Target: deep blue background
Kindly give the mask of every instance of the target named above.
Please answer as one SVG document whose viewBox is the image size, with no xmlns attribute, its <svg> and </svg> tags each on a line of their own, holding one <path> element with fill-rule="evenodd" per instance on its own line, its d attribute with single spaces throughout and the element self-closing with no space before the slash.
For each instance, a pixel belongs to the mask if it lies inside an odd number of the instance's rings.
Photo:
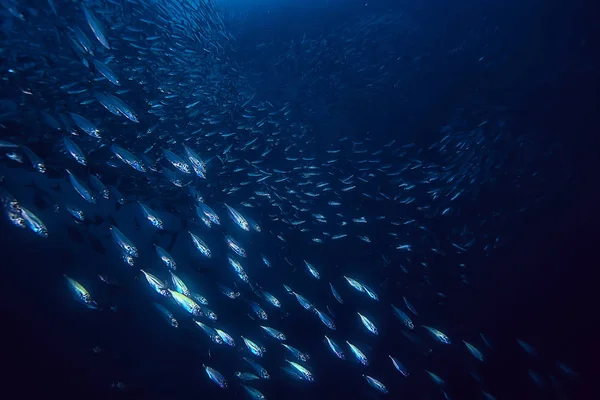
<svg viewBox="0 0 600 400">
<path fill-rule="evenodd" d="M 446 49 L 467 30 L 485 31 L 499 25 L 503 31 L 491 41 L 494 64 L 486 69 L 470 67 L 460 59 L 450 64 L 428 63 L 433 66 L 414 75 L 414 91 L 400 95 L 411 99 L 410 105 L 399 110 L 395 105 L 399 97 L 397 91 L 381 92 L 360 115 L 362 125 L 380 133 L 382 142 L 395 137 L 391 132 L 399 125 L 415 127 L 414 134 L 438 130 L 451 117 L 453 104 L 468 104 L 474 97 L 490 105 L 501 105 L 507 108 L 513 126 L 523 131 L 534 129 L 540 136 L 559 141 L 571 167 L 571 182 L 538 206 L 531 206 L 503 235 L 510 238 L 508 245 L 495 251 L 492 256 L 471 261 L 481 267 L 472 270 L 473 292 L 453 292 L 454 309 L 449 319 L 487 333 L 496 348 L 494 360 L 481 370 L 489 388 L 498 398 L 552 398 L 549 392 L 532 387 L 526 375 L 531 365 L 511 338 L 529 338 L 541 355 L 538 368 L 542 371 L 558 359 L 565 362 L 581 373 L 580 385 L 570 392 L 573 398 L 583 396 L 598 347 L 595 328 L 598 324 L 596 289 L 598 233 L 597 149 L 598 65 L 593 53 L 598 47 L 598 20 L 583 2 L 530 2 L 526 3 L 482 2 L 471 6 L 429 1 L 412 4 L 384 4 L 372 1 L 368 7 L 407 7 L 422 25 L 422 44 L 415 43 L 415 54 L 424 53 L 423 46 L 429 46 L 433 55 L 437 46 Z M 64 308 L 76 307 L 65 292 L 61 274 L 86 257 L 98 257 L 88 246 L 75 244 L 62 232 L 52 232 L 49 240 L 35 240 L 30 233 L 12 227 L 2 217 L 0 241 L 4 283 L 0 296 L 4 338 L 3 364 L 7 367 L 0 380 L 21 394 L 63 395 L 70 398 L 80 394 L 89 398 L 186 396 L 215 398 L 222 393 L 212 387 L 201 393 L 186 385 L 177 393 L 162 393 L 155 388 L 158 380 L 187 382 L 204 378 L 187 346 L 196 339 L 188 332 L 174 337 L 166 326 L 156 325 L 157 332 L 148 333 L 140 322 L 148 307 L 128 300 L 120 313 L 82 314 L 76 318 Z M 260 11 L 249 13 L 248 24 L 258 24 L 265 38 L 306 31 L 308 26 L 329 23 L 344 16 L 326 9 L 295 9 L 292 21 L 287 7 L 281 6 L 260 17 Z M 355 392 L 346 391 L 348 375 L 342 371 L 328 382 L 317 382 L 310 392 L 291 391 L 289 385 L 280 386 L 282 397 L 271 386 L 267 398 L 338 398 L 354 398 Z M 487 188 L 480 200 L 481 210 L 493 209 L 507 199 L 510 185 Z M 460 389 L 465 374 L 448 370 L 444 378 L 453 384 L 455 398 L 476 398 L 471 384 Z M 97 345 L 109 348 L 112 341 L 136 344 L 117 354 L 93 355 L 92 348 Z M 109 382 L 120 379 L 134 383 L 133 389 L 122 394 L 109 389 Z M 337 118 L 355 119 L 355 102 L 348 102 L 346 115 L 338 108 Z M 113 296 L 132 299 L 139 288 L 124 288 Z M 407 393 L 406 398 L 441 398 L 434 390 L 428 393 Z M 360 12 L 362 5 L 346 6 L 347 14 Z M 185 377 L 174 359 L 191 368 Z M 337 263 L 343 262 L 343 252 L 331 252 Z M 260 37 L 246 37 L 240 41 L 261 42 Z M 371 235 L 372 241 L 386 240 L 383 232 L 380 237 Z M 147 342 L 146 354 L 138 343 Z M 119 263 L 112 253 L 108 262 Z"/>
</svg>

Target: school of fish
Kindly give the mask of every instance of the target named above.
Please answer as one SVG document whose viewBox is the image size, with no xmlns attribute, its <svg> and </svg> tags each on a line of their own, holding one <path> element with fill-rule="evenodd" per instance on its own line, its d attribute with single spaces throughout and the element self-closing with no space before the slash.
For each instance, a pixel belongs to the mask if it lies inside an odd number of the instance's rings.
<svg viewBox="0 0 600 400">
<path fill-rule="evenodd" d="M 367 16 L 353 26 L 337 26 L 330 35 L 305 35 L 291 42 L 275 39 L 244 50 L 232 32 L 236 16 L 225 17 L 211 0 L 39 1 L 32 6 L 16 0 L 3 0 L 1 14 L 7 18 L 10 44 L 4 45 L 3 96 L 19 107 L 3 106 L 0 121 L 5 132 L 17 122 L 28 131 L 15 136 L 3 133 L 0 143 L 1 200 L 4 215 L 16 227 L 26 229 L 45 239 L 68 224 L 70 233 L 94 229 L 106 237 L 102 258 L 130 274 L 119 285 L 145 285 L 144 302 L 174 330 L 193 329 L 206 350 L 196 366 L 218 387 L 247 394 L 252 399 L 265 399 L 269 380 L 311 382 L 328 379 L 328 371 L 312 362 L 315 353 L 327 354 L 334 363 L 354 363 L 354 373 L 369 390 L 401 399 L 403 382 L 421 374 L 445 398 L 451 399 L 446 378 L 432 365 L 417 371 L 411 358 L 394 350 L 381 359 L 380 337 L 393 337 L 427 353 L 447 345 L 459 348 L 465 359 L 450 362 L 484 363 L 495 347 L 485 332 L 467 332 L 436 316 L 430 305 L 441 308 L 450 301 L 436 281 L 436 265 L 451 260 L 455 278 L 470 286 L 467 254 L 491 254 L 505 242 L 499 228 L 540 200 L 535 184 L 546 184 L 531 160 L 554 158 L 553 147 L 540 152 L 530 136 L 509 137 L 501 110 L 473 116 L 459 111 L 431 143 L 404 142 L 401 136 L 381 142 L 375 133 L 364 133 L 362 138 L 342 134 L 323 143 L 320 125 L 310 116 L 319 101 L 311 98 L 327 99 L 328 112 L 335 112 L 334 94 L 318 95 L 329 82 L 337 82 L 336 94 L 347 90 L 341 68 L 326 76 L 323 68 L 331 63 L 371 77 L 354 89 L 368 96 L 382 86 L 399 84 L 390 71 L 391 54 L 378 64 L 369 63 L 355 42 L 371 43 L 380 31 L 389 32 L 399 18 L 388 16 Z M 76 300 L 95 313 L 110 312 L 111 306 L 96 299 L 117 281 L 111 272 L 96 277 L 82 266 L 59 272 Z M 498 222 L 496 209 L 467 220 L 461 218 L 479 198 L 482 187 L 509 178 L 522 194 L 520 201 L 503 211 L 503 222 Z M 23 171 L 51 188 L 35 183 L 35 192 L 52 207 L 40 211 L 30 199 L 15 197 L 14 171 Z M 298 96 L 290 101 L 266 97 L 272 92 L 263 81 L 284 79 L 287 74 L 299 74 Z M 210 364 L 213 349 L 230 352 L 227 371 Z M 150 243 L 140 243 L 136 231 L 116 220 L 125 216 L 151 237 Z M 473 366 L 472 373 L 483 399 L 495 399 Z M 230 316 L 241 311 L 254 328 L 242 331 Z M 529 369 L 530 380 L 542 387 L 553 379 Z M 375 367 L 397 370 L 398 381 L 385 380 Z M 556 376 L 573 377 L 577 373 L 558 361 Z M 514 343 L 535 358 L 535 347 L 520 338 Z M 310 348 L 297 344 L 298 335 L 310 335 Z M 390 270 L 407 278 L 405 282 L 389 280 Z M 336 257 L 346 260 L 356 254 L 356 264 L 334 262 Z M 273 67 L 272 75 L 259 72 L 266 65 Z"/>
</svg>

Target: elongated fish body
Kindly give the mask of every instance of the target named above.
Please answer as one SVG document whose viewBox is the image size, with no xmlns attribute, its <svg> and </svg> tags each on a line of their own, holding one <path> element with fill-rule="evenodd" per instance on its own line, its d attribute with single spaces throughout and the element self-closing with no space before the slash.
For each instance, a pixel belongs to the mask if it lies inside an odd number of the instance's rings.
<svg viewBox="0 0 600 400">
<path fill-rule="evenodd" d="M 266 369 L 260 365 L 260 364 L 253 360 L 246 357 L 242 357 L 255 371 L 262 379 L 270 379 L 270 376 Z"/>
<path fill-rule="evenodd" d="M 176 291 L 188 297 L 191 297 L 191 294 L 189 290 L 183 280 L 173 273 L 174 272 L 169 271 L 170 273 L 172 282 L 174 287 Z"/>
<path fill-rule="evenodd" d="M 85 133 L 94 138 L 99 139 L 101 138 L 99 129 L 95 125 L 85 118 L 78 114 L 69 112 L 69 114 L 77 126 Z"/>
<path fill-rule="evenodd" d="M 366 379 L 370 386 L 382 393 L 387 395 L 388 391 L 388 390 L 385 385 L 378 380 L 368 375 L 364 375 L 362 376 Z"/>
<path fill-rule="evenodd" d="M 310 263 L 305 260 L 304 259 L 304 263 L 307 269 L 311 275 L 312 276 L 316 279 L 320 279 L 320 275 L 316 268 Z"/>
<path fill-rule="evenodd" d="M 193 150 L 184 144 L 183 146 L 187 157 L 194 171 L 198 177 L 206 179 L 206 172 L 207 172 L 205 163 L 202 160 Z"/>
<path fill-rule="evenodd" d="M 260 226 L 257 222 L 252 219 L 248 217 L 246 217 L 246 221 L 247 219 L 249 226 L 250 224 L 250 228 L 256 232 L 260 233 L 262 230 Z"/>
<path fill-rule="evenodd" d="M 362 292 L 366 291 L 365 290 L 362 284 L 356 280 L 355 280 L 352 278 L 351 278 L 344 276 L 344 277 L 351 287 L 362 293 Z"/>
<path fill-rule="evenodd" d="M 320 319 L 322 323 L 332 330 L 336 330 L 336 328 L 335 324 L 333 320 L 330 316 L 323 312 L 322 312 L 316 308 L 313 308 L 313 309 Z"/>
<path fill-rule="evenodd" d="M 258 357 L 263 357 L 265 351 L 264 347 L 258 345 L 254 342 L 248 339 L 243 336 L 241 336 L 244 342 L 244 343 L 250 352 L 254 355 Z"/>
<path fill-rule="evenodd" d="M 45 173 L 46 171 L 46 167 L 42 159 L 26 146 L 21 146 L 22 149 L 24 153 L 25 153 L 31 164 L 34 169 L 41 173 Z"/>
<path fill-rule="evenodd" d="M 243 215 L 232 207 L 228 206 L 230 205 L 224 204 L 227 209 L 231 218 L 237 226 L 244 230 L 244 231 L 248 231 L 250 230 L 248 221 L 246 219 Z"/>
<path fill-rule="evenodd" d="M 157 254 L 161 260 L 168 268 L 172 270 L 176 270 L 176 264 L 174 260 L 170 254 L 165 250 L 161 247 L 157 245 L 155 245 L 155 249 L 157 253 Z"/>
<path fill-rule="evenodd" d="M 271 264 L 267 258 L 263 255 L 261 255 L 262 260 L 265 266 L 270 268 L 271 266 Z"/>
<path fill-rule="evenodd" d="M 312 303 L 306 299 L 306 298 L 299 294 L 295 292 L 292 292 L 292 293 L 296 298 L 302 307 L 309 311 L 313 311 L 315 309 Z M 320 314 L 319 317 L 321 317 Z"/>
<path fill-rule="evenodd" d="M 84 221 L 84 214 L 82 210 L 78 207 L 73 205 L 66 205 L 65 207 L 69 213 L 70 214 L 78 221 Z"/>
<path fill-rule="evenodd" d="M 246 258 L 247 254 L 244 248 L 242 248 L 240 244 L 234 239 L 230 236 L 228 234 L 225 238 L 227 244 L 231 250 L 241 257 Z"/>
<path fill-rule="evenodd" d="M 192 171 L 189 165 L 179 156 L 173 152 L 167 149 L 162 148 L 162 151 L 167 161 L 173 165 L 176 169 L 185 174 L 191 174 Z"/>
<path fill-rule="evenodd" d="M 5 213 L 10 222 L 15 226 L 21 228 L 26 228 L 27 226 L 22 214 L 21 210 L 21 206 L 17 200 L 7 191 L 0 185 L 0 202 Z"/>
<path fill-rule="evenodd" d="M 109 50 L 111 49 L 105 34 L 105 29 L 101 23 L 86 6 L 82 6 L 82 8 L 89 26 L 92 31 L 97 39 L 105 48 Z"/>
<path fill-rule="evenodd" d="M 18 148 L 19 146 L 19 145 L 12 143 L 8 141 L 2 140 L 0 140 L 0 148 L 4 149 L 5 148 Z"/>
<path fill-rule="evenodd" d="M 155 227 L 160 230 L 164 229 L 164 225 L 162 220 L 154 210 L 153 210 L 148 206 L 138 201 L 138 203 L 140 206 L 142 210 L 142 212 L 145 218 Z"/>
<path fill-rule="evenodd" d="M 284 343 L 281 343 L 284 347 L 294 355 L 298 360 L 306 362 L 310 359 L 310 356 L 306 353 L 304 353 L 292 346 L 288 345 Z"/>
<path fill-rule="evenodd" d="M 263 297 L 271 304 L 275 307 L 277 308 L 281 308 L 281 304 L 280 302 L 275 296 L 268 292 L 263 292 Z"/>
<path fill-rule="evenodd" d="M 418 313 L 411 303 L 404 297 L 403 298 L 404 302 L 407 308 L 416 316 L 418 316 Z"/>
<path fill-rule="evenodd" d="M 42 221 L 34 214 L 26 208 L 21 206 L 20 211 L 21 209 L 21 215 L 27 227 L 32 231 L 38 235 L 47 239 L 48 235 L 48 231 L 46 227 Z"/>
<path fill-rule="evenodd" d="M 217 331 L 201 322 L 196 320 L 194 320 L 194 321 L 198 327 L 199 326 L 215 344 L 222 344 L 223 340 L 221 336 L 217 333 Z"/>
<path fill-rule="evenodd" d="M 85 287 L 83 287 L 80 283 L 66 275 L 64 275 L 71 290 L 76 297 L 78 301 L 82 302 L 84 304 L 88 307 L 94 309 L 98 309 L 97 304 L 91 297 L 91 296 Z"/>
<path fill-rule="evenodd" d="M 397 359 L 390 355 L 389 356 L 394 366 L 403 376 L 408 377 L 409 374 L 403 364 L 397 360 Z"/>
<path fill-rule="evenodd" d="M 222 374 L 213 368 L 205 365 L 203 365 L 207 374 L 212 381 L 222 388 L 227 388 L 227 383 L 225 379 Z"/>
<path fill-rule="evenodd" d="M 73 32 L 77 40 L 77 41 L 85 53 L 89 53 L 90 55 L 94 55 L 93 47 L 90 40 L 89 39 L 85 33 L 78 27 L 74 27 Z"/>
<path fill-rule="evenodd" d="M 114 85 L 118 86 L 122 86 L 121 85 L 119 81 L 118 75 L 107 66 L 103 63 L 98 60 L 94 59 L 92 61 L 97 71 L 101 74 L 110 82 Z"/>
<path fill-rule="evenodd" d="M 482 353 L 473 345 L 463 340 L 463 342 L 467 348 L 470 353 L 477 359 L 480 361 L 484 361 L 484 357 Z"/>
<path fill-rule="evenodd" d="M 250 302 L 250 306 L 253 311 L 258 318 L 262 320 L 267 320 L 268 318 L 267 314 L 259 305 L 254 302 Z"/>
<path fill-rule="evenodd" d="M 161 173 L 174 185 L 178 187 L 182 187 L 184 186 L 183 182 L 180 177 L 176 175 L 177 174 L 167 168 L 161 168 Z"/>
<path fill-rule="evenodd" d="M 156 308 L 166 321 L 174 328 L 178 328 L 179 325 L 177 320 L 172 313 L 159 303 L 154 303 L 155 308 Z"/>
<path fill-rule="evenodd" d="M 211 254 L 212 254 L 208 246 L 196 235 L 191 232 L 188 231 L 188 232 L 192 239 L 194 245 L 197 249 L 202 254 L 207 258 L 211 258 Z"/>
<path fill-rule="evenodd" d="M 376 301 L 379 301 L 378 295 L 370 288 L 366 285 L 362 284 L 364 291 L 370 298 Z"/>
<path fill-rule="evenodd" d="M 215 313 L 207 307 L 201 304 L 199 306 L 203 315 L 204 315 L 213 321 L 217 321 L 217 317 L 216 313 Z"/>
<path fill-rule="evenodd" d="M 333 295 L 336 300 L 341 304 L 343 304 L 343 300 L 339 294 L 331 283 L 329 283 L 330 288 Z"/>
<path fill-rule="evenodd" d="M 142 161 L 137 157 L 127 150 L 117 145 L 111 144 L 111 149 L 114 154 L 118 158 L 124 163 L 128 165 L 136 170 L 140 172 L 146 172 L 146 169 Z"/>
<path fill-rule="evenodd" d="M 115 243 L 126 253 L 133 257 L 138 257 L 138 253 L 137 249 L 133 243 L 117 228 L 112 224 L 109 229 L 112 237 Z"/>
<path fill-rule="evenodd" d="M 442 332 L 434 328 L 427 326 L 422 325 L 424 328 L 428 330 L 431 335 L 440 342 L 446 344 L 451 344 L 451 341 L 447 335 L 446 335 Z"/>
<path fill-rule="evenodd" d="M 111 192 L 113 196 L 120 205 L 124 205 L 125 203 L 125 199 L 122 193 L 120 193 L 118 189 L 115 187 L 111 185 L 112 186 L 108 186 L 109 191 Z"/>
<path fill-rule="evenodd" d="M 96 98 L 100 103 L 103 107 L 113 114 L 119 116 L 121 115 L 121 113 L 108 95 L 96 91 L 94 94 Z"/>
<path fill-rule="evenodd" d="M 312 374 L 308 369 L 301 365 L 297 363 L 292 361 L 286 360 L 302 377 L 303 379 L 310 382 L 314 381 L 313 375 Z"/>
<path fill-rule="evenodd" d="M 200 216 L 200 214 L 204 214 L 210 221 L 216 225 L 220 225 L 220 220 L 218 216 L 214 211 L 214 210 L 207 205 L 203 203 L 199 203 L 197 206 L 197 212 Z"/>
<path fill-rule="evenodd" d="M 286 375 L 295 380 L 299 381 L 303 381 L 304 377 L 294 368 L 289 365 L 288 365 L 281 367 L 281 368 Z"/>
<path fill-rule="evenodd" d="M 122 100 L 115 96 L 111 95 L 106 95 L 107 97 L 118 111 L 121 114 L 131 121 L 135 123 L 139 123 L 139 120 L 136 114 L 131 107 Z"/>
<path fill-rule="evenodd" d="M 167 289 L 170 294 L 175 302 L 186 311 L 191 314 L 195 316 L 204 316 L 200 307 L 195 301 L 188 297 L 176 291 L 169 289 Z"/>
<path fill-rule="evenodd" d="M 368 366 L 369 365 L 367 357 L 364 354 L 359 348 L 352 344 L 348 341 L 345 342 L 349 345 L 349 346 L 353 354 L 360 363 L 366 366 Z"/>
<path fill-rule="evenodd" d="M 243 282 L 247 283 L 249 282 L 249 278 L 240 262 L 231 257 L 228 257 L 229 264 L 230 264 L 238 276 Z"/>
<path fill-rule="evenodd" d="M 232 289 L 228 287 L 223 285 L 219 285 L 219 288 L 220 290 L 223 294 L 231 299 L 235 299 L 241 295 L 241 293 L 239 292 L 237 292 Z"/>
<path fill-rule="evenodd" d="M 401 322 L 408 328 L 412 330 L 414 329 L 414 324 L 408 315 L 401 310 L 397 307 L 393 305 L 391 305 L 392 309 L 393 309 L 394 313 Z"/>
<path fill-rule="evenodd" d="M 536 355 L 537 357 L 537 353 L 533 346 L 521 339 L 517 339 L 517 343 L 529 354 L 535 357 Z"/>
<path fill-rule="evenodd" d="M 76 192 L 85 200 L 93 204 L 97 203 L 96 202 L 96 197 L 85 184 L 81 181 L 68 169 L 66 169 L 70 182 Z"/>
<path fill-rule="evenodd" d="M 343 351 L 340 346 L 327 336 L 325 334 L 325 341 L 332 352 L 339 358 L 343 360 L 345 359 L 345 355 Z"/>
<path fill-rule="evenodd" d="M 359 316 L 363 325 L 373 334 L 376 335 L 378 335 L 378 331 L 376 327 L 368 318 L 364 316 L 360 313 L 358 313 Z"/>
<path fill-rule="evenodd" d="M 109 191 L 100 179 L 94 175 L 90 175 L 89 178 L 92 185 L 104 199 L 109 199 L 110 193 Z"/>
<path fill-rule="evenodd" d="M 191 297 L 199 303 L 203 305 L 208 305 L 208 300 L 203 296 L 197 293 L 193 292 L 191 292 Z"/>
<path fill-rule="evenodd" d="M 141 271 L 144 275 L 147 281 L 152 288 L 159 294 L 163 296 L 167 296 L 168 294 L 168 290 L 164 282 L 163 282 L 155 276 L 149 273 L 148 273 L 142 269 Z"/>
<path fill-rule="evenodd" d="M 223 342 L 232 347 L 235 347 L 235 341 L 233 337 L 227 333 L 219 329 L 215 328 L 215 330 L 217 333 L 221 338 Z"/>
<path fill-rule="evenodd" d="M 243 384 L 242 385 L 242 386 L 250 396 L 253 400 L 265 400 L 265 396 L 259 391 L 256 389 Z"/>
<path fill-rule="evenodd" d="M 435 384 L 439 386 L 443 386 L 445 383 L 445 381 L 437 375 L 434 373 L 426 370 L 427 373 L 434 382 Z"/>
<path fill-rule="evenodd" d="M 87 161 L 85 156 L 83 152 L 75 142 L 69 138 L 64 136 L 63 141 L 64 145 L 66 149 L 73 158 L 80 164 L 85 166 L 87 165 Z"/>
<path fill-rule="evenodd" d="M 234 374 L 237 377 L 241 380 L 244 381 L 250 381 L 262 379 L 260 377 L 252 373 L 236 371 Z"/>
<path fill-rule="evenodd" d="M 281 341 L 285 341 L 286 340 L 286 336 L 281 332 L 273 328 L 261 325 L 260 327 L 269 335 L 274 338 Z"/>
</svg>

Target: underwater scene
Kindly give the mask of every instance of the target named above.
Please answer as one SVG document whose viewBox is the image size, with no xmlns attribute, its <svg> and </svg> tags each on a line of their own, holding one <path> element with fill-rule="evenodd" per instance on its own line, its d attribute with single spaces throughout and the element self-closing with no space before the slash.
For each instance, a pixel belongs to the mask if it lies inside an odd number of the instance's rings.
<svg viewBox="0 0 600 400">
<path fill-rule="evenodd" d="M 10 398 L 165 399 L 585 399 L 598 353 L 595 335 L 598 318 L 595 281 L 598 215 L 597 168 L 598 63 L 595 58 L 600 26 L 584 2 L 389 0 L 0 0 L 0 228 L 2 256 L 3 385 Z"/>
</svg>

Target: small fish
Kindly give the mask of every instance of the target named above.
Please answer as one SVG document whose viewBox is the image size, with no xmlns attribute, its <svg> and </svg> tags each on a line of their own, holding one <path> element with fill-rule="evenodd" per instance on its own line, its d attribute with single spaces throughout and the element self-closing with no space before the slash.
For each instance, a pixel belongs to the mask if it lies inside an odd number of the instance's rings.
<svg viewBox="0 0 600 400">
<path fill-rule="evenodd" d="M 210 379 L 220 387 L 223 388 L 227 388 L 227 383 L 225 379 L 222 374 L 215 369 L 211 367 L 207 366 L 203 364 L 203 368 L 204 367 L 206 372 Z"/>
<path fill-rule="evenodd" d="M 368 375 L 364 375 L 362 376 L 366 379 L 370 386 L 374 388 L 380 392 L 386 394 L 388 393 L 388 390 L 385 385 L 378 380 Z"/>
<path fill-rule="evenodd" d="M 244 343 L 250 352 L 254 355 L 261 358 L 266 350 L 264 347 L 258 345 L 254 342 L 248 339 L 243 336 L 241 336 L 244 342 Z"/>
<path fill-rule="evenodd" d="M 484 361 L 484 357 L 482 353 L 473 345 L 463 340 L 463 342 L 467 348 L 470 353 L 477 359 L 480 361 Z"/>
<path fill-rule="evenodd" d="M 44 224 L 35 214 L 24 207 L 21 206 L 20 211 L 21 209 L 21 215 L 27 227 L 32 231 L 38 235 L 47 239 L 48 235 L 48 230 Z"/>
<path fill-rule="evenodd" d="M 80 283 L 66 275 L 63 275 L 67 281 L 69 287 L 79 301 L 86 305 L 88 307 L 94 309 L 98 309 L 97 303 L 92 299 L 90 294 L 85 287 L 83 287 Z"/>
<path fill-rule="evenodd" d="M 325 340 L 327 344 L 333 353 L 339 358 L 343 360 L 345 359 L 345 355 L 342 349 L 331 339 L 327 336 L 325 334 Z"/>
<path fill-rule="evenodd" d="M 276 339 L 281 341 L 285 341 L 286 340 L 286 336 L 281 332 L 277 330 L 276 329 L 261 325 L 260 327 L 272 337 Z"/>
<path fill-rule="evenodd" d="M 426 326 L 422 326 L 429 331 L 432 336 L 442 343 L 447 344 L 451 344 L 449 337 L 442 332 L 434 328 Z"/>
<path fill-rule="evenodd" d="M 243 384 L 242 385 L 242 386 L 251 397 L 252 399 L 257 400 L 265 400 L 265 396 L 259 391 L 256 389 Z"/>
<path fill-rule="evenodd" d="M 306 368 L 299 364 L 292 361 L 286 360 L 300 375 L 303 379 L 308 381 L 310 382 L 314 381 L 314 379 L 312 373 Z"/>
<path fill-rule="evenodd" d="M 403 364 L 397 360 L 397 359 L 390 355 L 389 356 L 394 366 L 403 376 L 408 377 L 409 374 Z"/>
<path fill-rule="evenodd" d="M 359 348 L 352 344 L 348 341 L 345 342 L 349 345 L 349 346 L 353 354 L 360 363 L 368 367 L 369 363 L 367 358 L 364 354 Z"/>
<path fill-rule="evenodd" d="M 173 328 L 178 328 L 179 324 L 177 320 L 172 313 L 159 303 L 154 303 L 154 304 L 156 308 L 159 312 L 167 321 Z"/>
<path fill-rule="evenodd" d="M 374 324 L 366 317 L 364 316 L 359 312 L 358 314 L 363 324 L 372 334 L 377 335 L 378 335 L 378 330 Z"/>
</svg>

